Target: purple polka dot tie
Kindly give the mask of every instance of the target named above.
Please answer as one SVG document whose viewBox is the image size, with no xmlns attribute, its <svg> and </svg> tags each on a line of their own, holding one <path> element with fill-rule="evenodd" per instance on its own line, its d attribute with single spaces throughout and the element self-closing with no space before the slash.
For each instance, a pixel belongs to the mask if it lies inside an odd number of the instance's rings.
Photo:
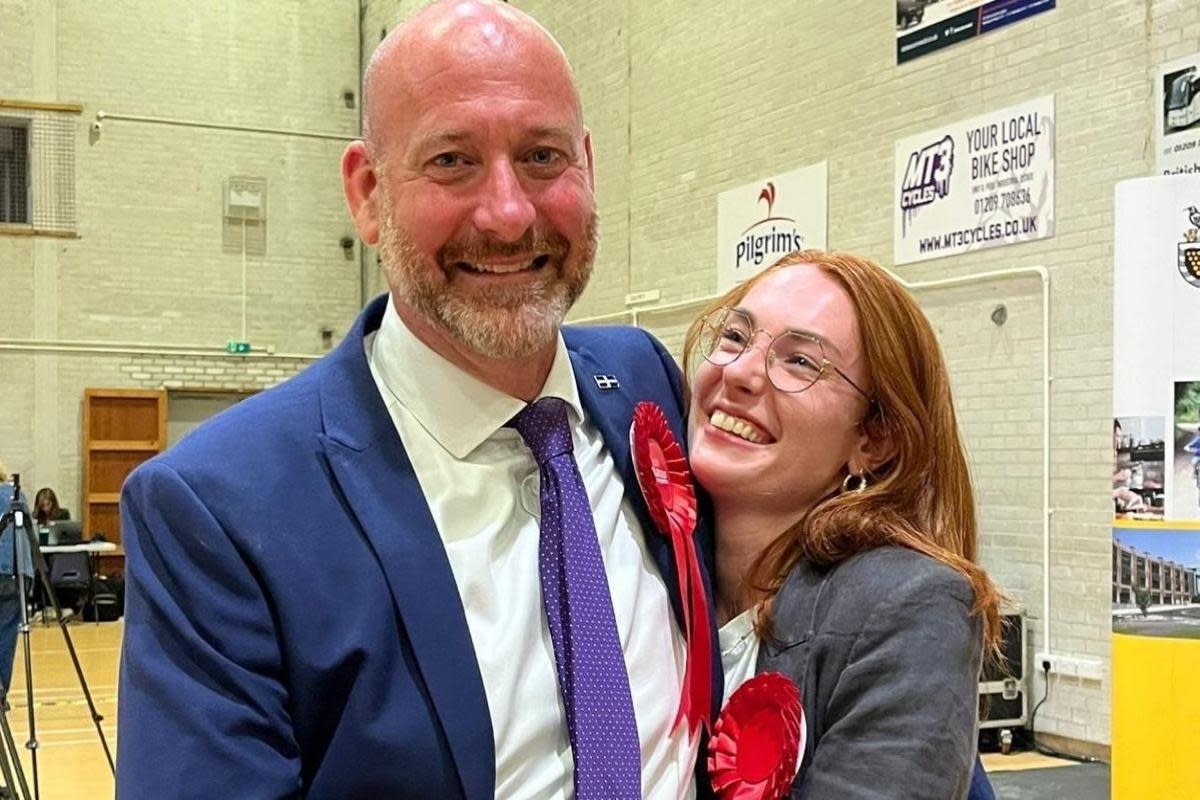
<svg viewBox="0 0 1200 800">
<path fill-rule="evenodd" d="M 548 396 L 526 407 L 508 424 L 516 428 L 535 457 L 540 469 L 540 519 L 539 570 L 544 605 L 554 649 L 558 680 L 564 703 L 575 767 L 574 783 L 577 800 L 622 800 L 640 797 L 640 748 L 630 688 L 606 576 L 588 497 L 575 461 L 566 401 Z"/>
</svg>

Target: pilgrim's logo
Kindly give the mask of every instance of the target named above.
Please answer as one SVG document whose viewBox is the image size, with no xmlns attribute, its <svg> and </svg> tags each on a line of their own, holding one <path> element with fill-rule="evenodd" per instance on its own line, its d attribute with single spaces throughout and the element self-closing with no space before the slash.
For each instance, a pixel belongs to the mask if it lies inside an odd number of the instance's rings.
<svg viewBox="0 0 1200 800">
<path fill-rule="evenodd" d="M 1181 275 L 1186 282 L 1194 287 L 1200 288 L 1200 210 L 1195 206 L 1189 206 L 1186 212 L 1191 226 L 1185 230 L 1182 241 L 1178 243 L 1178 260 L 1177 265 Z"/>
<path fill-rule="evenodd" d="M 754 227 L 773 220 L 794 222 L 794 219 L 786 217 L 780 217 L 776 218 L 772 217 L 773 208 L 776 197 L 776 189 L 774 183 L 769 181 L 759 194 L 758 201 L 760 202 L 765 201 L 767 205 L 767 213 L 763 220 L 758 221 L 744 232 L 747 232 Z"/>
<path fill-rule="evenodd" d="M 765 216 L 745 229 L 736 248 L 735 268 L 739 269 L 750 264 L 760 266 L 768 255 L 780 256 L 798 250 L 805 249 L 805 237 L 795 225 L 796 221 L 793 217 L 773 215 L 777 196 L 775 184 L 769 180 L 756 198 L 756 203 L 766 202 L 767 210 Z M 755 230 L 770 225 L 769 229 L 764 231 Z M 782 226 L 778 223 L 788 223 Z"/>
</svg>

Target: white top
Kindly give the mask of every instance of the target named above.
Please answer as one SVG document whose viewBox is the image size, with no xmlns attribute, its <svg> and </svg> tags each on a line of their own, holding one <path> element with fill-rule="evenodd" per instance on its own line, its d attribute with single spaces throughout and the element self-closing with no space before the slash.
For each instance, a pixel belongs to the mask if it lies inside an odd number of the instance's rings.
<svg viewBox="0 0 1200 800">
<path fill-rule="evenodd" d="M 727 704 L 732 693 L 755 674 L 755 666 L 761 642 L 753 627 L 755 614 L 757 607 L 751 607 L 721 626 L 718 632 L 725 681 L 722 708 Z"/>
<path fill-rule="evenodd" d="M 542 606 L 538 567 L 540 484 L 536 461 L 515 430 L 502 427 L 526 404 L 480 382 L 433 352 L 409 332 L 389 302 L 379 331 L 363 340 L 371 371 L 412 464 L 445 546 L 465 611 L 488 702 L 495 743 L 497 798 L 573 798 L 573 762 L 556 674 L 553 647 Z M 666 586 L 645 547 L 638 519 L 623 497 L 623 482 L 597 428 L 584 417 L 566 347 L 560 336 L 556 356 L 541 396 L 557 396 L 567 401 L 573 429 L 574 453 L 591 504 L 630 681 L 641 749 L 644 799 L 695 797 L 693 770 L 698 747 L 683 725 L 671 733 L 680 697 L 685 654 L 684 641 L 673 619 Z"/>
<path fill-rule="evenodd" d="M 754 619 L 759 606 L 752 606 L 724 624 L 718 631 L 718 635 L 725 681 L 722 708 L 727 704 L 732 694 L 744 683 L 755 675 L 756 662 L 762 641 L 754 629 Z M 801 708 L 799 739 L 795 771 L 797 775 L 803 761 L 807 729 L 806 716 Z"/>
</svg>

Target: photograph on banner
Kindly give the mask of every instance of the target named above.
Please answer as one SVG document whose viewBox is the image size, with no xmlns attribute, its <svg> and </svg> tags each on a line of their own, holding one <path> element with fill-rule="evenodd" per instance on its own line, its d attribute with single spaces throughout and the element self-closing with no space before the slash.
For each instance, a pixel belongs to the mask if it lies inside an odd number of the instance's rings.
<svg viewBox="0 0 1200 800">
<path fill-rule="evenodd" d="M 903 63 L 949 46 L 1007 26 L 1030 17 L 1055 8 L 1055 0 L 896 0 L 897 64 Z"/>
<path fill-rule="evenodd" d="M 1197 572 L 1200 567 L 1200 530 L 1135 530 L 1116 527 L 1113 531 L 1112 558 L 1112 628 L 1114 633 L 1177 638 L 1200 639 L 1200 593 L 1197 589 Z"/>
<path fill-rule="evenodd" d="M 828 172 L 826 161 L 774 175 L 719 193 L 717 207 L 717 293 L 721 293 L 763 270 L 788 253 L 806 248 L 827 249 L 827 194 Z"/>
<path fill-rule="evenodd" d="M 1162 174 L 1200 173 L 1200 52 L 1192 56 L 1170 62 L 1159 67 L 1155 76 L 1155 119 L 1157 154 L 1157 171 Z"/>
<path fill-rule="evenodd" d="M 1175 383 L 1174 452 L 1174 483 L 1171 501 L 1171 515 L 1172 519 L 1187 520 L 1200 519 L 1200 381 L 1184 381 Z"/>
<path fill-rule="evenodd" d="M 1165 446 L 1166 420 L 1161 417 L 1115 417 L 1113 425 L 1113 498 L 1115 519 L 1161 520 L 1164 514 Z"/>
<path fill-rule="evenodd" d="M 1114 202 L 1113 311 L 1114 512 L 1117 517 L 1159 527 L 1192 527 L 1200 518 L 1200 328 L 1200 194 L 1200 175 L 1184 174 L 1133 179 L 1117 183 Z"/>
<path fill-rule="evenodd" d="M 894 262 L 898 265 L 1054 236 L 1054 95 L 1050 95 L 905 138 L 896 142 L 894 160 Z"/>
</svg>

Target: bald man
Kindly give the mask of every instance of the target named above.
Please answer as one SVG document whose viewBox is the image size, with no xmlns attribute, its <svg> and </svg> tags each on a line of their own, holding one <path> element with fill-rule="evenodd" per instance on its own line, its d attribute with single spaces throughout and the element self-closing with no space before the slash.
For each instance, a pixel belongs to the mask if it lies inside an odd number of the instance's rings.
<svg viewBox="0 0 1200 800">
<path fill-rule="evenodd" d="M 338 349 L 296 378 L 219 416 L 131 476 L 122 496 L 128 592 L 119 704 L 118 796 L 130 798 L 682 798 L 708 791 L 694 779 L 699 741 L 676 720 L 685 662 L 677 582 L 667 540 L 654 531 L 632 469 L 628 438 L 634 404 L 647 399 L 662 407 L 678 439 L 684 440 L 678 370 L 660 344 L 638 329 L 559 329 L 587 282 L 597 243 L 592 151 L 574 82 L 562 49 L 533 19 L 499 2 L 461 0 L 433 4 L 391 33 L 374 54 L 364 79 L 364 138 L 346 148 L 341 171 L 348 207 L 364 243 L 378 244 L 391 291 L 369 304 Z M 712 539 L 703 525 L 698 534 L 706 568 Z M 713 700 L 722 697 L 719 659 L 713 664 Z"/>
</svg>

